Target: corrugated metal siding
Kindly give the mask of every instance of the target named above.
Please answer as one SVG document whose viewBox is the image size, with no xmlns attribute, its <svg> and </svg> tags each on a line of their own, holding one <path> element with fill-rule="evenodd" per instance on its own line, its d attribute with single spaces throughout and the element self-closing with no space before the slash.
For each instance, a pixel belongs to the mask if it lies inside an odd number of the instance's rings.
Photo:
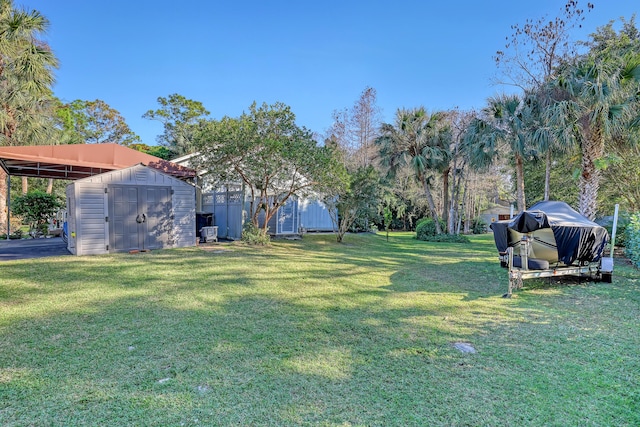
<svg viewBox="0 0 640 427">
<path fill-rule="evenodd" d="M 307 231 L 333 231 L 335 226 L 331 218 L 329 210 L 325 204 L 317 200 L 305 199 L 299 201 L 299 205 L 300 227 Z"/>
</svg>

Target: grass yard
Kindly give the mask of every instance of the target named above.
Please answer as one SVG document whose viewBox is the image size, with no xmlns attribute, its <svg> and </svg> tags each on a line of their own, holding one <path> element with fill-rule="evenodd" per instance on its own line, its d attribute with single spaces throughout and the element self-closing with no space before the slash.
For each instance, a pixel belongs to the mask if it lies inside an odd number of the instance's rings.
<svg viewBox="0 0 640 427">
<path fill-rule="evenodd" d="M 306 235 L 302 241 L 278 241 L 268 248 L 232 244 L 109 256 L 48 258 L 0 263 L 0 426 L 150 425 L 175 426 L 214 425 L 433 426 L 640 426 L 640 273 L 617 262 L 613 284 L 593 283 L 549 284 L 546 280 L 529 281 L 513 300 L 500 298 L 507 288 L 507 272 L 499 267 L 491 235 L 474 236 L 470 246 L 415 241 L 410 233 L 396 233 L 387 242 L 383 234 L 347 236 L 345 244 L 337 245 L 333 235 Z M 471 344 L 478 352 L 464 354 L 452 345 L 458 342 Z"/>
</svg>

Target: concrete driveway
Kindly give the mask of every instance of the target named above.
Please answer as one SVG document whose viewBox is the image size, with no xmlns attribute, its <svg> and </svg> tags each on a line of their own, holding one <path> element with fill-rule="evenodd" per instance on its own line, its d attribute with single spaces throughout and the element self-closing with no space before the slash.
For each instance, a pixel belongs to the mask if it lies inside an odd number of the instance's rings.
<svg viewBox="0 0 640 427">
<path fill-rule="evenodd" d="M 70 253 L 67 248 L 61 237 L 54 237 L 52 238 L 32 239 L 10 240 L 0 240 L 0 261 L 16 260 L 34 258 L 40 258 L 44 257 L 70 255 Z"/>
</svg>

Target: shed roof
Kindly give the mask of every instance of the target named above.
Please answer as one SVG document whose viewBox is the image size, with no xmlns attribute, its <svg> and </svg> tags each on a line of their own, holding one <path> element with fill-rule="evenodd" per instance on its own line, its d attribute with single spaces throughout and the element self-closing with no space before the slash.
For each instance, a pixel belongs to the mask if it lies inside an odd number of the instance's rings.
<svg viewBox="0 0 640 427">
<path fill-rule="evenodd" d="M 9 175 L 74 180 L 114 170 L 122 169 L 141 163 L 175 177 L 182 179 L 195 177 L 195 170 L 113 143 L 101 144 L 46 145 L 38 146 L 22 146 L 0 147 L 0 165 Z"/>
</svg>

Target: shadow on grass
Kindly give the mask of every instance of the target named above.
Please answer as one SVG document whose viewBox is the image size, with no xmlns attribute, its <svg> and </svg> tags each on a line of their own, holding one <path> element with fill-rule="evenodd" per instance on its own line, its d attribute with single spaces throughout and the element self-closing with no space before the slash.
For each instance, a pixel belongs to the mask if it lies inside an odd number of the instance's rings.
<svg viewBox="0 0 640 427">
<path fill-rule="evenodd" d="M 42 260 L 36 265 L 24 262 L 3 264 L 6 279 L 0 286 L 0 423 L 19 424 L 310 425 L 542 425 L 568 419 L 579 425 L 585 414 L 571 414 L 575 387 L 587 386 L 591 378 L 575 379 L 575 369 L 562 373 L 575 360 L 563 341 L 578 329 L 554 329 L 555 324 L 566 325 L 571 313 L 542 306 L 532 298 L 505 300 L 498 298 L 507 283 L 484 236 L 466 247 L 443 244 L 423 244 L 406 237 L 393 237 L 388 244 L 378 236 L 349 236 L 349 246 L 328 242 L 332 236 L 314 236 L 301 242 L 275 242 L 272 248 L 230 247 L 223 254 L 196 248 L 152 252 L 148 254 Z M 605 420 L 612 413 L 628 418 L 629 401 L 604 401 L 619 408 L 587 412 L 592 420 Z M 545 358 L 550 347 L 560 360 L 549 358 L 545 373 L 528 365 L 530 359 Z M 462 354 L 451 345 L 461 340 L 477 347 L 479 354 Z M 537 377 L 523 381 L 523 369 L 535 369 Z M 536 389 L 544 386 L 556 394 L 550 400 Z M 523 400 L 495 399 L 495 395 L 528 397 Z M 635 361 L 623 360 L 624 369 L 633 369 Z M 605 339 L 596 347 L 613 351 Z M 581 352 L 577 360 L 584 364 L 591 359 Z M 543 327 L 553 347 L 539 335 Z M 595 362 L 594 374 L 606 365 Z"/>
<path fill-rule="evenodd" d="M 14 324 L 12 332 L 3 332 L 0 420 L 18 423 L 27 412 L 34 424 L 112 423 L 179 423 L 197 419 L 204 423 L 243 424 L 347 423 L 358 424 L 434 421 L 442 418 L 446 403 L 462 390 L 451 387 L 452 376 L 442 371 L 462 358 L 450 347 L 450 339 L 468 339 L 478 329 L 454 332 L 435 320 L 448 312 L 446 305 L 430 308 L 401 304 L 392 308 L 362 304 L 350 307 L 341 302 L 322 308 L 304 301 L 254 294 L 235 299 L 229 296 L 222 302 L 200 300 L 199 308 L 177 308 L 172 289 L 152 295 L 123 297 L 112 301 L 103 301 L 91 310 L 71 310 Z M 380 299 L 389 292 L 368 291 L 349 298 Z M 439 388 L 449 388 L 448 392 L 435 391 Z"/>
</svg>

